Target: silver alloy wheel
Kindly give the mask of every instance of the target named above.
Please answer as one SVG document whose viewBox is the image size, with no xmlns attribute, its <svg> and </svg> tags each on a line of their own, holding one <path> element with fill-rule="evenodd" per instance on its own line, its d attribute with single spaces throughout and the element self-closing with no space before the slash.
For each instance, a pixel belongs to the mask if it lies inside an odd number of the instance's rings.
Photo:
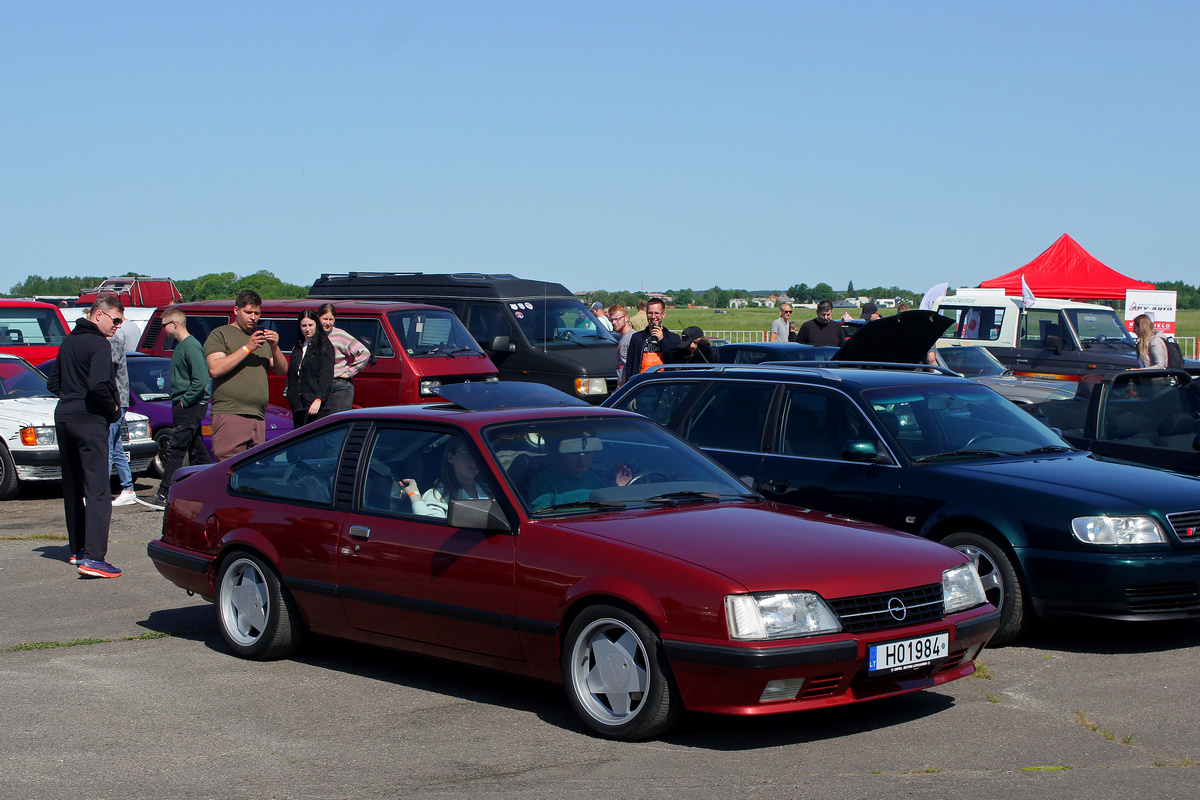
<svg viewBox="0 0 1200 800">
<path fill-rule="evenodd" d="M 631 628 L 619 620 L 605 617 L 594 621 L 575 639 L 572 650 L 571 678 L 573 691 L 587 714 L 601 724 L 615 726 L 629 722 L 642 710 L 650 682 L 649 660 L 644 644 Z"/>
<path fill-rule="evenodd" d="M 997 608 L 1001 608 L 1005 597 L 1004 585 L 1002 575 L 998 566 L 987 553 L 980 548 L 972 545 L 963 544 L 955 546 L 956 550 L 968 557 L 978 572 L 988 601 Z"/>
<path fill-rule="evenodd" d="M 257 643 L 263 636 L 270 614 L 270 596 L 264 577 L 253 560 L 246 558 L 239 558 L 225 570 L 219 594 L 221 621 L 226 634 L 237 644 L 248 647 Z"/>
</svg>

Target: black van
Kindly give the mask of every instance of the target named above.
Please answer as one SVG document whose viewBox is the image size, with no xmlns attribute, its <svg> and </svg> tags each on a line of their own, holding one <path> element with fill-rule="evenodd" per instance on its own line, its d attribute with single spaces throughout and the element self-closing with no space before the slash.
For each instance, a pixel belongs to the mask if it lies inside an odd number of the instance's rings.
<svg viewBox="0 0 1200 800">
<path fill-rule="evenodd" d="M 311 287 L 308 298 L 335 301 L 342 299 L 398 300 L 438 305 L 452 310 L 487 353 L 499 371 L 500 379 L 543 383 L 598 405 L 616 388 L 617 340 L 572 293 L 560 284 L 521 279 L 509 274 L 454 273 L 450 274 L 354 272 L 344 274 L 323 274 Z"/>
</svg>

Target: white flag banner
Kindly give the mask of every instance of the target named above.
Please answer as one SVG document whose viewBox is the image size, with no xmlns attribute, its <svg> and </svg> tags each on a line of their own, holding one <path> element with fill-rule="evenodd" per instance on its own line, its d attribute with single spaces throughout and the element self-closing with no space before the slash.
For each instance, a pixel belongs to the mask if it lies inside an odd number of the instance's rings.
<svg viewBox="0 0 1200 800">
<path fill-rule="evenodd" d="M 1032 291 L 1026 282 L 1024 275 L 1021 276 L 1022 298 L 1021 302 L 1023 309 L 1027 310 L 1033 306 L 1036 299 Z"/>
<path fill-rule="evenodd" d="M 932 286 L 925 294 L 921 301 L 919 308 L 922 310 L 934 310 L 934 304 L 937 299 L 945 295 L 949 287 L 948 281 Z"/>
</svg>

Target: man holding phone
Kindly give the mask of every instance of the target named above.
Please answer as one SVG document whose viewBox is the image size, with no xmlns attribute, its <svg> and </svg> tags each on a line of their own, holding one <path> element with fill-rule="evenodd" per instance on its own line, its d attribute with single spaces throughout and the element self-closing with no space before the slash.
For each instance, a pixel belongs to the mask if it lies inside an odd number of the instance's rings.
<svg viewBox="0 0 1200 800">
<path fill-rule="evenodd" d="M 235 301 L 235 322 L 214 330 L 204 343 L 204 354 L 209 376 L 213 379 L 212 406 L 212 440 L 214 455 L 218 460 L 223 460 L 263 442 L 265 438 L 265 410 L 269 397 L 267 377 L 268 370 L 280 375 L 287 375 L 288 361 L 280 349 L 278 332 L 261 326 L 259 322 L 262 300 L 256 292 L 247 289 L 239 292 Z"/>
<path fill-rule="evenodd" d="M 625 371 L 628 378 L 647 369 L 655 359 L 645 359 L 643 355 L 664 353 L 682 345 L 679 335 L 668 330 L 664 325 L 665 311 L 665 302 L 659 298 L 652 298 L 648 301 L 645 311 L 648 324 L 647 328 L 632 335 L 629 344 Z M 658 355 L 656 364 L 662 364 L 662 358 Z"/>
</svg>

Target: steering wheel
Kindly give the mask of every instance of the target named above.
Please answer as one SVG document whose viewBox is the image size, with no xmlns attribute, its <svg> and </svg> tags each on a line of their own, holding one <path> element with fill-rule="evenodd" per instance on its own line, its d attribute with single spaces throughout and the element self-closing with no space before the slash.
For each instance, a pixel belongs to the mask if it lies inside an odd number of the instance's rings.
<svg viewBox="0 0 1200 800">
<path fill-rule="evenodd" d="M 974 436 L 965 443 L 962 449 L 969 449 L 978 442 L 996 438 L 994 433 L 984 431 Z"/>
<path fill-rule="evenodd" d="M 663 472 L 658 470 L 647 470 L 637 474 L 628 481 L 627 486 L 633 485 L 639 482 L 649 483 L 671 481 L 670 476 Z M 651 478 L 657 478 L 661 480 L 651 480 Z"/>
</svg>

